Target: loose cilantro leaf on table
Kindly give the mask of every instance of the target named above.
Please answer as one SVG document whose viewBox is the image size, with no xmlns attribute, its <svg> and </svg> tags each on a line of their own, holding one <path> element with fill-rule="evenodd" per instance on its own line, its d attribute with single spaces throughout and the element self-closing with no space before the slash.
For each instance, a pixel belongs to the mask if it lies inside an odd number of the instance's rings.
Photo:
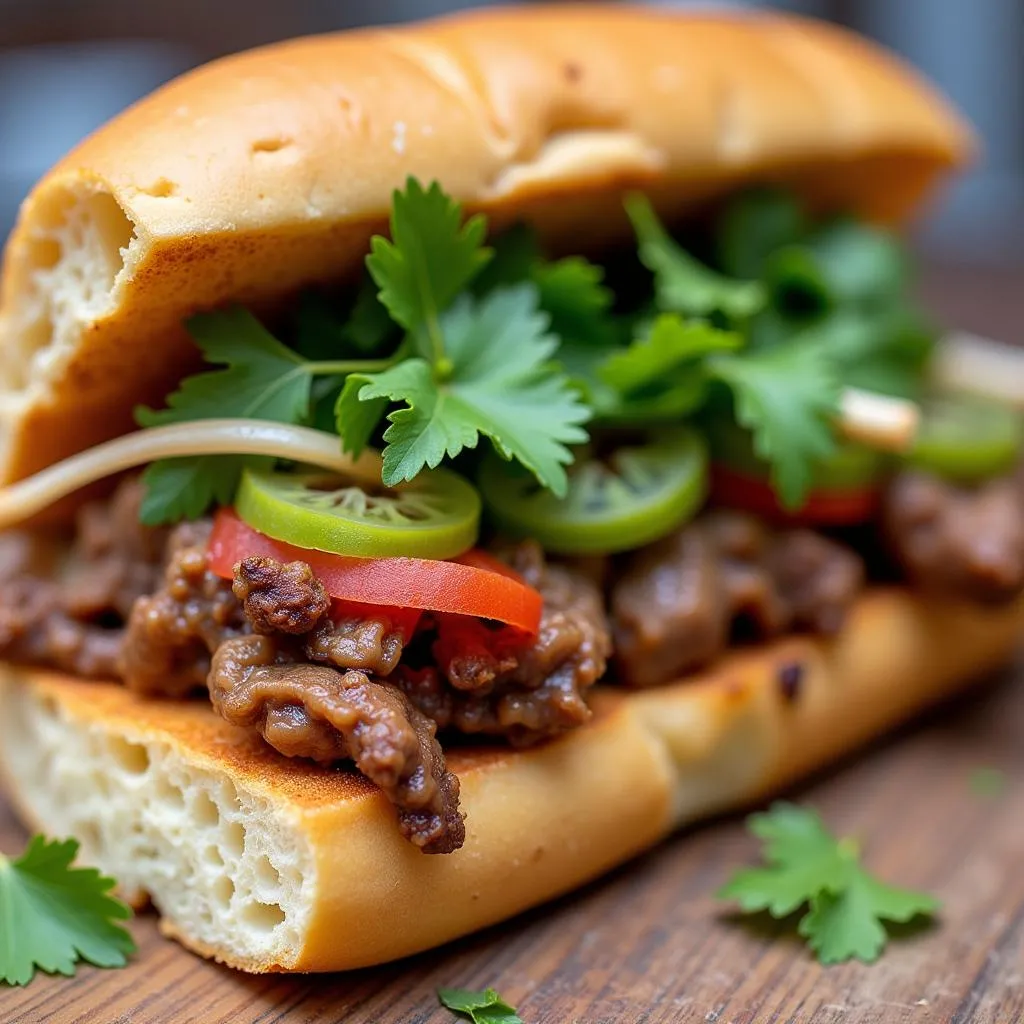
<svg viewBox="0 0 1024 1024">
<path fill-rule="evenodd" d="M 827 350 L 818 345 L 791 341 L 769 349 L 716 356 L 709 360 L 709 371 L 732 390 L 737 421 L 753 432 L 755 453 L 771 465 L 772 481 L 782 503 L 789 508 L 799 508 L 810 487 L 814 465 L 832 453 L 836 443 L 831 423 L 839 408 L 840 386 Z"/>
<path fill-rule="evenodd" d="M 637 237 L 641 262 L 653 273 L 656 299 L 660 310 L 703 317 L 719 311 L 734 321 L 742 321 L 760 311 L 766 303 L 766 290 L 760 281 L 739 281 L 721 275 L 690 255 L 672 239 L 661 223 L 648 199 L 640 194 L 631 194 L 626 200 L 626 209 Z"/>
<path fill-rule="evenodd" d="M 79 847 L 75 840 L 51 841 L 36 835 L 21 856 L 12 860 L 0 854 L 0 979 L 8 985 L 25 985 L 33 978 L 36 969 L 71 976 L 79 959 L 101 967 L 122 967 L 136 947 L 131 935 L 116 922 L 131 918 L 131 910 L 109 894 L 115 882 L 91 868 L 71 867 Z"/>
<path fill-rule="evenodd" d="M 463 1015 L 475 1024 L 524 1024 L 514 1008 L 503 1000 L 494 988 L 490 988 L 482 992 L 453 988 L 442 988 L 438 990 L 439 1000 L 445 1007 Z"/>
<path fill-rule="evenodd" d="M 563 375 L 552 372 L 548 364 L 558 342 L 547 330 L 547 317 L 538 310 L 536 287 L 526 284 L 496 291 L 479 300 L 465 294 L 437 320 L 445 344 L 444 367 L 423 358 L 409 359 L 384 372 L 371 375 L 354 374 L 348 378 L 338 404 L 338 419 L 351 450 L 358 452 L 367 442 L 377 407 L 365 410 L 366 403 L 387 401 L 406 403 L 388 415 L 390 425 L 385 432 L 383 479 L 388 486 L 414 477 L 425 465 L 432 468 L 445 458 L 477 445 L 480 433 L 490 438 L 503 458 L 517 460 L 533 472 L 542 485 L 564 495 L 568 483 L 564 468 L 573 458 L 567 446 L 587 439 L 581 426 L 590 413 Z"/>
<path fill-rule="evenodd" d="M 885 885 L 870 875 L 860 864 L 858 846 L 849 839 L 836 839 L 825 827 L 816 811 L 778 802 L 767 813 L 752 815 L 747 824 L 751 832 L 764 842 L 762 853 L 766 866 L 739 871 L 718 893 L 718 898 L 736 901 L 747 912 L 766 911 L 776 918 L 784 918 L 804 905 L 808 906 L 797 928 L 823 964 L 853 959 L 872 962 L 880 955 L 888 937 L 883 922 L 906 922 L 918 916 L 934 915 L 940 906 L 936 899 L 927 894 Z"/>
</svg>

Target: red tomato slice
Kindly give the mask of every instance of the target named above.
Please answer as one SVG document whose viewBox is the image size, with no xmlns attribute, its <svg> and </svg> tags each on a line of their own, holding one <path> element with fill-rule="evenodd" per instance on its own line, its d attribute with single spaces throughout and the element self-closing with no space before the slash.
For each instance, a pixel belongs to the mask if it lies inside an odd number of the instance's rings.
<svg viewBox="0 0 1024 1024">
<path fill-rule="evenodd" d="M 493 560 L 475 551 L 470 559 L 463 555 L 458 562 L 403 557 L 378 559 L 354 558 L 297 547 L 272 539 L 245 525 L 231 509 L 221 509 L 216 516 L 208 550 L 211 570 L 222 578 L 231 579 L 235 563 L 253 554 L 283 561 L 299 560 L 308 563 L 332 597 L 343 601 L 371 605 L 468 615 L 501 621 L 533 635 L 538 632 L 543 604 L 542 596 L 505 567 L 504 573 L 465 562 L 474 561 L 486 564 Z"/>
<path fill-rule="evenodd" d="M 800 509 L 792 511 L 783 508 L 769 482 L 742 474 L 718 464 L 713 464 L 710 469 L 710 492 L 713 503 L 747 510 L 773 521 L 797 525 L 851 525 L 871 519 L 877 513 L 881 492 L 876 488 L 863 488 L 844 491 L 813 491 Z"/>
</svg>

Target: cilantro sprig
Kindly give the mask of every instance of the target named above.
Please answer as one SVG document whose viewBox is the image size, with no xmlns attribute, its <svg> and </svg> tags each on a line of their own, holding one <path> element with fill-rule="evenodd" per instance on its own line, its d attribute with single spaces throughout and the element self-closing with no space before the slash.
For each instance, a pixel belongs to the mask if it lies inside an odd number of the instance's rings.
<svg viewBox="0 0 1024 1024">
<path fill-rule="evenodd" d="M 477 991 L 454 988 L 439 988 L 437 994 L 442 1005 L 469 1020 L 474 1024 L 524 1024 L 514 1008 L 502 999 L 495 989 L 489 988 L 483 991 Z"/>
<path fill-rule="evenodd" d="M 489 440 L 504 459 L 518 462 L 556 495 L 565 495 L 575 446 L 587 440 L 589 428 L 640 427 L 727 415 L 746 428 L 784 507 L 799 509 L 813 484 L 817 466 L 834 451 L 841 383 L 914 398 L 935 334 L 907 299 L 907 262 L 892 235 L 844 218 L 813 225 L 793 196 L 765 188 L 740 195 L 721 212 L 709 251 L 718 255 L 717 268 L 700 261 L 669 233 L 645 196 L 628 195 L 625 207 L 636 233 L 639 276 L 620 278 L 579 255 L 549 260 L 530 226 L 516 225 L 485 243 L 488 227 L 482 215 L 465 216 L 462 207 L 435 182 L 426 187 L 411 177 L 394 195 L 388 235 L 372 238 L 363 282 L 341 318 L 318 295 L 304 298 L 289 348 L 243 309 L 195 316 L 187 325 L 211 369 L 184 380 L 163 410 L 136 410 L 143 427 L 216 417 L 253 417 L 338 431 L 344 449 L 357 455 L 367 444 L 383 442 L 383 483 L 394 486 Z M 248 457 L 207 456 L 160 461 L 147 469 L 143 520 L 152 524 L 197 517 L 214 504 L 230 504 Z"/>
<path fill-rule="evenodd" d="M 767 812 L 749 817 L 748 829 L 762 841 L 765 866 L 740 870 L 718 893 L 719 898 L 736 901 L 745 912 L 765 911 L 777 918 L 784 918 L 806 906 L 797 929 L 824 965 L 854 959 L 870 963 L 878 958 L 887 942 L 886 922 L 907 922 L 916 917 L 935 915 L 940 904 L 932 895 L 883 884 L 860 864 L 858 844 L 850 838 L 836 839 L 813 810 L 779 802 Z"/>
<path fill-rule="evenodd" d="M 338 376 L 357 370 L 374 370 L 388 365 L 388 360 L 310 360 L 282 344 L 247 310 L 235 308 L 195 316 L 186 325 L 208 364 L 224 367 L 189 376 L 168 398 L 166 408 L 157 411 L 141 406 L 134 411 L 137 422 L 144 427 L 223 417 L 242 417 L 297 424 L 309 421 L 314 376 Z M 150 525 L 200 517 L 212 504 L 231 504 L 243 466 L 254 460 L 239 456 L 194 456 L 159 461 L 149 466 L 143 475 L 145 492 L 140 519 Z"/>
<path fill-rule="evenodd" d="M 83 960 L 100 967 L 123 967 L 136 948 L 130 933 L 117 922 L 131 918 L 131 909 L 109 894 L 116 882 L 92 868 L 72 867 L 80 845 L 74 839 L 48 840 L 38 835 L 32 838 L 23 854 L 12 860 L 0 854 L 0 980 L 9 985 L 26 985 L 38 970 L 72 976 L 77 962 Z"/>
<path fill-rule="evenodd" d="M 375 237 L 367 266 L 380 289 L 379 299 L 409 334 L 415 355 L 380 373 L 353 373 L 346 380 L 335 410 L 345 449 L 356 455 L 365 447 L 388 405 L 399 405 L 387 414 L 382 478 L 388 486 L 412 479 L 422 470 L 477 446 L 483 434 L 503 458 L 518 461 L 535 475 L 541 485 L 562 496 L 568 487 L 565 468 L 574 458 L 568 446 L 587 440 L 582 426 L 592 415 L 566 376 L 551 364 L 559 340 L 550 330 L 551 316 L 539 307 L 543 282 L 525 281 L 477 297 L 465 291 L 492 256 L 483 245 L 484 223 L 478 216 L 462 224 L 460 208 L 435 185 L 425 191 L 411 178 L 404 192 L 395 192 L 390 227 L 391 240 Z M 565 295 L 566 286 L 556 284 L 548 289 L 555 296 Z"/>
</svg>

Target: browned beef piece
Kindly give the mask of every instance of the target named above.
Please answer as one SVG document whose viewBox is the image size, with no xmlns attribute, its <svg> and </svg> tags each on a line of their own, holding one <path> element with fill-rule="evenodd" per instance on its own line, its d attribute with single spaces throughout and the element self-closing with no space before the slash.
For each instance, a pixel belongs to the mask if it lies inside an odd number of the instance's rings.
<svg viewBox="0 0 1024 1024">
<path fill-rule="evenodd" d="M 403 635 L 392 623 L 386 614 L 376 614 L 363 617 L 344 617 L 336 621 L 326 615 L 305 638 L 305 655 L 313 662 L 330 664 L 342 669 L 356 669 L 384 677 L 389 676 L 397 665 L 404 649 Z"/>
<path fill-rule="evenodd" d="M 796 627 L 827 633 L 836 630 L 864 584 L 864 565 L 855 552 L 808 530 L 771 531 L 750 515 L 720 510 L 707 515 L 633 555 L 610 593 L 618 678 L 632 686 L 658 685 L 707 664 L 726 650 L 739 625 L 760 640 Z"/>
<path fill-rule="evenodd" d="M 112 614 L 122 621 L 127 620 L 136 599 L 155 590 L 160 580 L 169 529 L 144 526 L 138 518 L 144 491 L 140 479 L 133 478 L 122 482 L 108 500 L 92 502 L 84 506 L 77 515 L 75 537 L 62 587 L 61 603 L 64 610 L 73 618 L 85 621 Z"/>
<path fill-rule="evenodd" d="M 449 853 L 463 845 L 465 834 L 463 818 L 458 810 L 459 782 L 446 768 L 443 754 L 435 736 L 436 724 L 419 712 L 394 685 L 352 670 L 344 672 L 329 667 L 296 662 L 295 641 L 261 635 L 252 635 L 224 641 L 214 656 L 208 685 L 214 708 L 232 724 L 256 727 L 270 745 L 288 757 L 308 757 L 325 764 L 350 757 L 362 773 L 378 785 L 396 806 L 402 834 L 426 853 Z"/>
<path fill-rule="evenodd" d="M 304 634 L 310 632 L 329 608 L 330 600 L 322 584 L 306 563 L 297 561 L 285 564 L 263 557 L 250 557 L 243 560 L 235 567 L 233 589 L 235 595 L 243 604 L 245 614 L 255 632 L 263 634 L 283 633 L 292 634 Z"/>
<path fill-rule="evenodd" d="M 132 609 L 123 640 L 119 667 L 124 683 L 134 690 L 153 695 L 180 697 L 205 684 L 210 668 L 210 657 L 223 640 L 248 631 L 249 627 L 241 604 L 232 592 L 232 585 L 210 571 L 207 564 L 205 530 L 199 524 L 187 524 L 175 531 L 168 544 L 168 559 L 162 583 L 153 594 L 138 598 Z"/>
<path fill-rule="evenodd" d="M 403 649 L 403 637 L 386 613 L 341 617 L 336 620 L 327 614 L 332 604 L 322 584 L 305 562 L 280 563 L 270 558 L 251 557 L 235 566 L 234 593 L 243 603 L 244 612 L 255 632 L 264 634 L 283 633 L 304 636 L 304 652 L 309 661 L 331 664 L 342 669 L 357 669 L 383 676 L 388 676 L 397 664 Z"/>
<path fill-rule="evenodd" d="M 0 654 L 5 659 L 21 663 L 46 665 L 75 675 L 97 678 L 115 676 L 117 654 L 120 642 L 120 631 L 77 621 L 67 614 L 63 606 L 63 589 L 58 580 L 58 546 L 43 536 L 11 531 L 0 536 Z"/>
<path fill-rule="evenodd" d="M 883 532 L 889 549 L 911 581 L 934 592 L 997 604 L 1015 598 L 1024 588 L 1024 490 L 1013 476 L 995 479 L 973 488 L 959 487 L 924 473 L 907 471 L 894 478 L 884 495 L 882 515 Z"/>
<path fill-rule="evenodd" d="M 611 645 L 601 592 L 589 579 L 564 567 L 546 565 L 537 544 L 522 544 L 510 557 L 514 567 L 544 596 L 544 607 L 538 636 L 529 642 L 496 633 L 478 621 L 442 624 L 432 652 L 436 665 L 416 670 L 400 665 L 396 677 L 411 700 L 442 727 L 472 734 L 505 735 L 513 745 L 526 745 L 579 726 L 591 716 L 585 693 L 604 673 Z"/>
</svg>

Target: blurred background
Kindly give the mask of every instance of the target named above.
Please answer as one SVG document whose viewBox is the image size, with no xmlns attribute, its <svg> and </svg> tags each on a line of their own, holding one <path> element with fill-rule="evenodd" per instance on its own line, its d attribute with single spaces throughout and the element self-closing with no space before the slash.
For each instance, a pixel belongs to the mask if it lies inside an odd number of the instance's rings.
<svg viewBox="0 0 1024 1024">
<path fill-rule="evenodd" d="M 0 239 L 9 231 L 18 203 L 34 180 L 63 152 L 94 127 L 155 86 L 191 66 L 221 54 L 289 36 L 363 24 L 404 20 L 472 6 L 486 6 L 489 0 L 231 0 L 174 0 L 168 3 L 140 3 L 136 0 L 0 0 Z M 922 243 L 933 258 L 992 268 L 1024 268 L 1024 0 L 740 0 L 720 6 L 767 7 L 818 15 L 846 24 L 895 48 L 937 81 L 977 126 L 985 144 L 985 161 L 952 190 L 923 233 Z M 661 0 L 659 6 L 699 6 L 682 0 Z"/>
</svg>

